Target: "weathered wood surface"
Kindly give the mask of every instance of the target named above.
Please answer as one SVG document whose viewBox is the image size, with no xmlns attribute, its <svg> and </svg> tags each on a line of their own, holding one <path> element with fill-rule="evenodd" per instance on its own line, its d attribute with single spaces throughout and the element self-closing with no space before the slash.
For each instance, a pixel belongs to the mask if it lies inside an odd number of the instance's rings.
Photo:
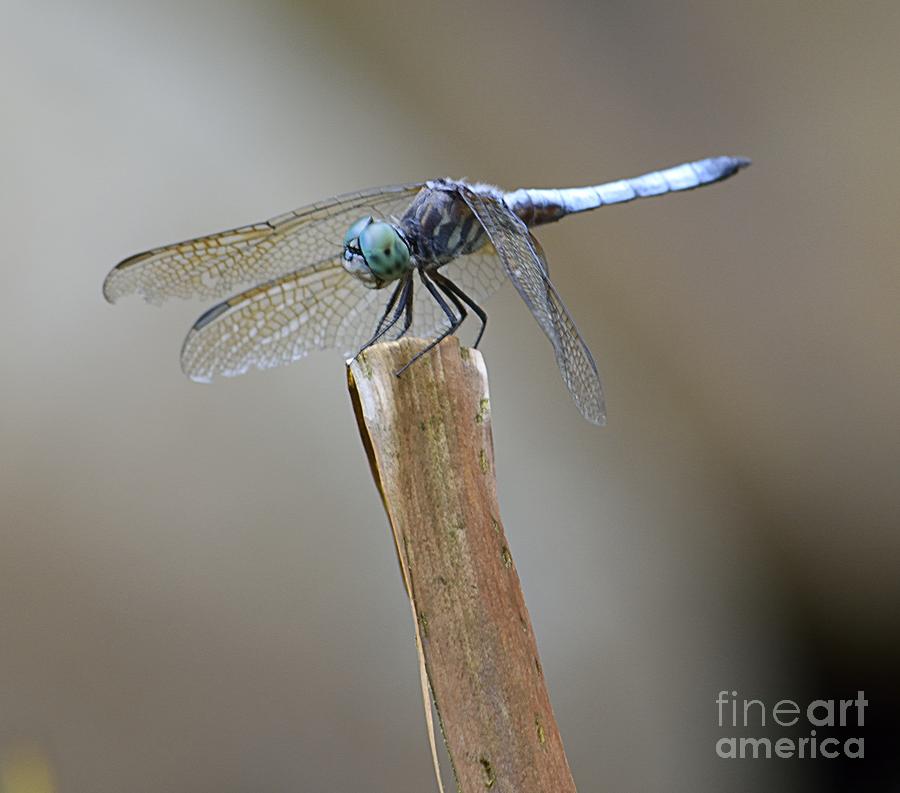
<svg viewBox="0 0 900 793">
<path fill-rule="evenodd" d="M 575 789 L 547 692 L 533 631 L 497 505 L 488 381 L 483 359 L 477 351 L 460 348 L 457 338 L 450 337 L 398 377 L 393 374 L 426 344 L 410 338 L 374 346 L 349 367 L 350 386 L 362 438 L 393 530 L 405 584 L 410 594 L 429 680 L 453 768 L 461 793 L 573 793 Z"/>
</svg>

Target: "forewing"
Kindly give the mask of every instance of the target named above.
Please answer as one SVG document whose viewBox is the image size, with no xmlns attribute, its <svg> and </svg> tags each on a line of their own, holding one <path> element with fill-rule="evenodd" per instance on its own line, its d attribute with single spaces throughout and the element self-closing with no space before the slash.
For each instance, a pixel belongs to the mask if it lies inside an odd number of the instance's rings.
<svg viewBox="0 0 900 793">
<path fill-rule="evenodd" d="M 605 408 L 601 385 L 594 360 L 567 310 L 548 277 L 548 268 L 540 247 L 523 222 L 507 208 L 500 197 L 460 184 L 457 189 L 482 224 L 508 275 L 552 344 L 563 379 L 579 410 L 586 419 L 596 424 L 605 424 Z"/>
<path fill-rule="evenodd" d="M 370 214 L 381 219 L 401 215 L 422 184 L 411 184 L 378 188 L 345 195 L 296 210 L 266 221 L 154 249 L 125 259 L 110 272 L 104 283 L 104 294 L 110 303 L 127 294 L 137 293 L 150 302 L 159 302 L 170 297 L 225 297 L 238 289 L 274 279 L 339 253 L 348 227 L 356 218 Z"/>
<path fill-rule="evenodd" d="M 215 306 L 200 317 L 185 339 L 181 359 L 183 371 L 195 381 L 208 382 L 216 375 L 233 376 L 242 374 L 252 367 L 266 369 L 298 360 L 314 350 L 335 348 L 353 355 L 373 333 L 379 316 L 389 297 L 390 289 L 376 290 L 368 289 L 342 268 L 340 257 L 333 257 L 241 293 Z"/>
</svg>

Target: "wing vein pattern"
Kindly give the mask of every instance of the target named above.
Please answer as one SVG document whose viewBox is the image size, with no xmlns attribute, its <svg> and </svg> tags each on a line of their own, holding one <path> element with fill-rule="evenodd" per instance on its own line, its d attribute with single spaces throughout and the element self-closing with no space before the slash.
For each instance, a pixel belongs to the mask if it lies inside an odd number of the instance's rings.
<svg viewBox="0 0 900 793">
<path fill-rule="evenodd" d="M 548 276 L 548 268 L 541 248 L 524 223 L 505 205 L 501 194 L 495 195 L 459 183 L 458 187 L 461 195 L 483 226 L 501 261 L 507 274 L 552 344 L 562 377 L 579 410 L 586 419 L 598 425 L 605 424 L 606 413 L 601 384 L 593 357 Z"/>
<path fill-rule="evenodd" d="M 422 185 L 410 184 L 385 187 L 343 195 L 327 201 L 315 203 L 265 221 L 153 249 L 125 259 L 108 274 L 103 287 L 104 296 L 112 303 L 126 294 L 137 293 L 149 302 L 158 303 L 169 297 L 223 298 L 241 288 L 269 281 L 299 269 L 302 265 L 320 262 L 340 250 L 349 219 L 368 214 L 386 219 L 402 211 Z"/>
<path fill-rule="evenodd" d="M 194 380 L 207 382 L 217 375 L 237 376 L 253 368 L 266 369 L 300 360 L 313 350 L 337 349 L 350 358 L 372 334 L 391 290 L 370 290 L 342 268 L 339 254 L 329 258 L 245 291 L 211 308 L 198 319 L 185 339 L 181 359 L 183 371 Z M 486 299 L 507 280 L 493 246 L 487 245 L 474 254 L 458 257 L 441 269 L 478 302 Z M 423 289 L 414 296 L 412 335 L 427 338 L 435 336 L 448 323 L 443 312 Z"/>
</svg>

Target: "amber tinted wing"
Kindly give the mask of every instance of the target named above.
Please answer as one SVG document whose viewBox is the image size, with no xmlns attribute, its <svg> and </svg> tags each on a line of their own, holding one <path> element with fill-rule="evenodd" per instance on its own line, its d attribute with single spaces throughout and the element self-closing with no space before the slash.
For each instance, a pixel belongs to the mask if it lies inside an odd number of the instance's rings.
<svg viewBox="0 0 900 793">
<path fill-rule="evenodd" d="M 548 268 L 539 245 L 519 218 L 507 208 L 502 198 L 460 183 L 460 193 L 481 223 L 494 246 L 507 274 L 552 344 L 563 379 L 582 415 L 594 424 L 605 424 L 605 408 L 600 381 L 593 358 L 569 314 L 548 277 Z"/>
<path fill-rule="evenodd" d="M 281 277 L 237 295 L 213 307 L 199 318 L 185 340 L 182 352 L 182 368 L 192 379 L 206 383 L 216 375 L 237 376 L 254 367 L 263 369 L 293 362 L 318 349 L 338 349 L 346 358 L 354 355 L 373 334 L 393 287 L 377 290 L 368 289 L 341 268 L 339 256 Z M 503 267 L 492 245 L 487 244 L 478 252 L 458 258 L 440 270 L 477 302 L 484 300 L 507 280 Z M 414 321 L 410 334 L 426 338 L 435 336 L 448 325 L 448 319 L 416 278 Z M 395 338 L 402 326 L 402 320 L 391 333 L 385 338 Z M 478 329 L 477 318 L 471 319 L 473 333 Z"/>
<path fill-rule="evenodd" d="M 380 290 L 367 289 L 356 279 L 344 271 L 338 256 L 279 278 L 235 296 L 213 307 L 199 318 L 185 340 L 182 352 L 182 368 L 192 379 L 206 383 L 216 375 L 237 376 L 253 367 L 265 369 L 299 360 L 313 350 L 337 349 L 346 357 L 353 356 L 371 336 L 385 307 L 393 286 Z M 477 302 L 484 300 L 507 280 L 500 261 L 492 245 L 487 245 L 478 252 L 455 260 L 441 270 Z M 435 336 L 448 325 L 448 319 L 416 278 L 414 321 L 410 334 L 426 338 Z M 385 338 L 395 338 L 402 326 L 401 322 Z M 473 332 L 478 328 L 476 317 L 471 321 Z"/>
<path fill-rule="evenodd" d="M 137 293 L 150 302 L 160 302 L 169 297 L 225 297 L 240 288 L 277 278 L 310 263 L 319 262 L 340 252 L 347 227 L 357 218 L 368 214 L 383 218 L 400 215 L 422 185 L 411 184 L 378 188 L 345 195 L 296 210 L 266 221 L 154 249 L 125 259 L 110 272 L 104 283 L 104 294 L 110 303 L 127 294 Z"/>
<path fill-rule="evenodd" d="M 304 357 L 311 351 L 332 348 L 354 353 L 372 334 L 391 290 L 369 290 L 343 269 L 338 255 L 239 294 L 205 312 L 197 321 L 185 339 L 181 359 L 183 371 L 195 381 L 208 382 L 216 375 L 233 376 L 242 374 L 252 367 L 264 369 L 290 363 Z"/>
</svg>

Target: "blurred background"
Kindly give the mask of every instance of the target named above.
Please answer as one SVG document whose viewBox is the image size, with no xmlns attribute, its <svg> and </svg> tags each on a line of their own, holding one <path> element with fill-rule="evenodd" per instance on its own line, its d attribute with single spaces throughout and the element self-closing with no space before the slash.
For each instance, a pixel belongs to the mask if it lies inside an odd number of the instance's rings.
<svg viewBox="0 0 900 793">
<path fill-rule="evenodd" d="M 597 359 L 607 392 L 610 426 L 598 430 L 582 421 L 560 381 L 550 347 L 511 286 L 492 298 L 484 354 L 490 371 L 500 504 L 537 635 L 556 713 L 579 790 L 900 790 L 896 752 L 900 645 L 900 365 L 898 238 L 900 7 L 896 2 L 476 2 L 257 2 L 59 3 L 4 0 L 0 42 L 0 227 L 6 241 L 0 265 L 0 503 L 0 783 L 5 793 L 146 791 L 433 790 L 410 619 L 388 528 L 357 434 L 339 355 L 319 353 L 291 367 L 201 387 L 180 374 L 178 354 L 183 334 L 206 305 L 175 302 L 159 311 L 134 299 L 111 308 L 100 297 L 101 280 L 118 259 L 149 247 L 257 220 L 346 190 L 451 175 L 516 187 L 597 183 L 724 152 L 754 157 L 754 167 L 724 185 L 579 216 L 539 231 L 558 286 Z M 862 688 L 868 699 L 865 760 L 721 760 L 715 754 L 717 691 L 767 700 L 853 697 Z"/>
</svg>

